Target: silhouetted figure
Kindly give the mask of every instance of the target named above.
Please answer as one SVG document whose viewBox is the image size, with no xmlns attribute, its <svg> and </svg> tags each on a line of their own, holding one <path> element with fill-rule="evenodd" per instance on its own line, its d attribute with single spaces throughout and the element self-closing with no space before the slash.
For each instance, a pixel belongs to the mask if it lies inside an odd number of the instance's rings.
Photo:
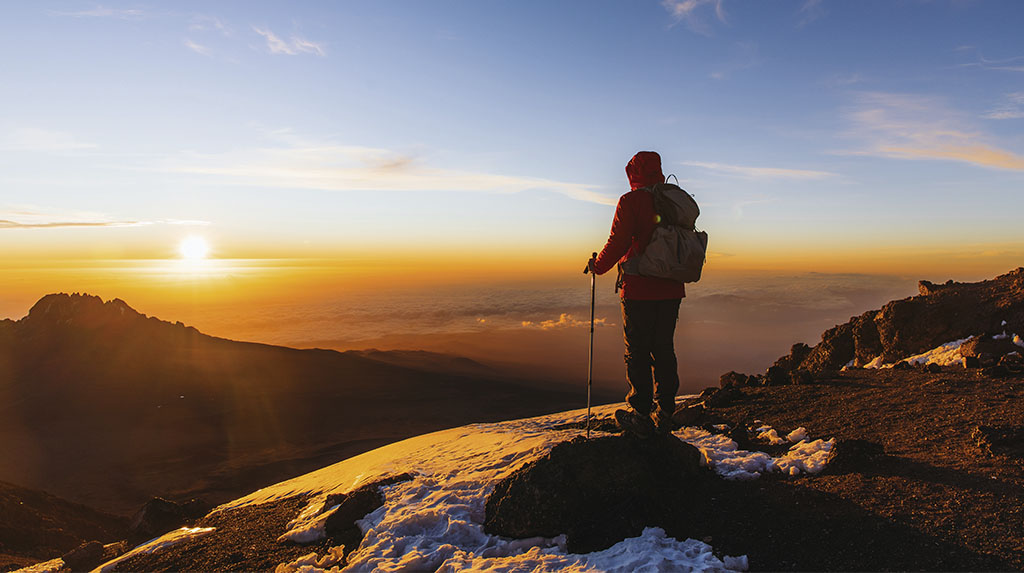
<svg viewBox="0 0 1024 573">
<path fill-rule="evenodd" d="M 616 288 L 621 294 L 624 333 L 626 373 L 630 388 L 626 398 L 633 412 L 618 412 L 616 418 L 643 433 L 658 431 L 664 433 L 670 432 L 679 382 L 673 339 L 681 300 L 685 295 L 684 283 L 672 280 L 622 273 L 621 268 Z M 604 274 L 617 264 L 641 254 L 650 241 L 658 222 L 652 193 L 643 188 L 665 181 L 661 166 L 661 158 L 655 151 L 641 151 L 632 158 L 625 168 L 632 191 L 620 196 L 607 243 L 596 259 L 590 261 L 591 269 L 598 274 Z"/>
</svg>

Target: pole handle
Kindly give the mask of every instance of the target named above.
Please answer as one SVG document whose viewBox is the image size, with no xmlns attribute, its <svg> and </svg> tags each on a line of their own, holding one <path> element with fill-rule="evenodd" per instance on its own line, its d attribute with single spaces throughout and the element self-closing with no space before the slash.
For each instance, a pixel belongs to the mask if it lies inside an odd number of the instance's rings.
<svg viewBox="0 0 1024 573">
<path fill-rule="evenodd" d="M 584 274 L 588 274 L 590 269 L 590 266 L 588 262 L 588 265 L 584 268 L 583 273 Z M 597 258 L 597 252 L 593 252 L 592 255 L 592 260 Z"/>
</svg>

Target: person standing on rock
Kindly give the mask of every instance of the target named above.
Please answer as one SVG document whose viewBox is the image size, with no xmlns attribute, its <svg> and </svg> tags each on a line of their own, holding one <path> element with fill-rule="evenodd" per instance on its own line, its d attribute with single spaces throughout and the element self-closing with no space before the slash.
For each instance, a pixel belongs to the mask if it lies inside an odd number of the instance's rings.
<svg viewBox="0 0 1024 573">
<path fill-rule="evenodd" d="M 622 273 L 621 268 L 616 287 L 620 291 L 624 333 L 626 374 L 629 389 L 626 400 L 632 410 L 616 411 L 616 419 L 623 428 L 637 434 L 670 433 L 673 428 L 672 418 L 679 381 L 673 341 L 681 300 L 685 295 L 684 283 L 673 280 Z M 588 268 L 598 275 L 606 273 L 617 264 L 642 254 L 651 239 L 659 220 L 654 207 L 653 195 L 646 187 L 665 182 L 659 153 L 640 150 L 625 167 L 631 190 L 619 198 L 608 240 L 599 255 L 588 262 Z"/>
</svg>

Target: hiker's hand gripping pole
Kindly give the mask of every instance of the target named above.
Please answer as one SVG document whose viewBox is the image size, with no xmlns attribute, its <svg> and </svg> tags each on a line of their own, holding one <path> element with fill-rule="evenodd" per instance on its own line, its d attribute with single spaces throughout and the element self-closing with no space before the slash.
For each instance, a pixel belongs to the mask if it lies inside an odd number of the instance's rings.
<svg viewBox="0 0 1024 573">
<path fill-rule="evenodd" d="M 594 252 L 587 266 L 584 270 L 584 274 L 590 272 L 592 281 L 591 302 L 590 331 L 590 342 L 588 362 L 587 401 L 586 433 L 586 437 L 589 441 L 590 433 L 591 397 L 593 362 L 594 330 L 595 314 L 596 274 L 594 267 L 598 253 Z"/>
</svg>

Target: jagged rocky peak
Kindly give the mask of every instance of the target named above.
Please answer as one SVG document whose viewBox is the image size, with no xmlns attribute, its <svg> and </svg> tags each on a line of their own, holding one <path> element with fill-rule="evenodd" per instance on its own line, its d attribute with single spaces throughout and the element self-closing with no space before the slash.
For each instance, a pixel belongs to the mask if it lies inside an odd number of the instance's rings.
<svg viewBox="0 0 1024 573">
<path fill-rule="evenodd" d="M 796 367 L 814 371 L 839 368 L 851 362 L 861 366 L 882 355 L 885 363 L 930 350 L 948 342 L 988 333 L 1024 332 L 1024 266 L 994 279 L 972 283 L 958 283 L 951 281 L 939 285 L 926 281 L 919 282 L 920 295 L 905 299 L 892 301 L 881 309 L 867 312 L 824 333 L 822 340 Z"/>
<path fill-rule="evenodd" d="M 30 310 L 25 322 L 36 324 L 63 324 L 84 323 L 89 324 L 114 322 L 143 316 L 122 300 L 116 298 L 105 303 L 100 297 L 82 293 L 57 293 L 47 295 L 41 298 Z"/>
<path fill-rule="evenodd" d="M 752 377 L 770 384 L 797 383 L 808 375 L 838 370 L 847 365 L 862 366 L 878 359 L 887 364 L 931 350 L 947 343 L 982 335 L 1024 334 L 1024 266 L 994 279 L 971 283 L 948 281 L 943 284 L 919 281 L 919 295 L 889 302 L 880 309 L 868 311 L 824 332 L 820 342 L 812 347 L 796 343 L 788 355 L 781 357 L 763 377 Z M 723 384 L 735 385 L 736 376 L 723 375 Z"/>
</svg>

